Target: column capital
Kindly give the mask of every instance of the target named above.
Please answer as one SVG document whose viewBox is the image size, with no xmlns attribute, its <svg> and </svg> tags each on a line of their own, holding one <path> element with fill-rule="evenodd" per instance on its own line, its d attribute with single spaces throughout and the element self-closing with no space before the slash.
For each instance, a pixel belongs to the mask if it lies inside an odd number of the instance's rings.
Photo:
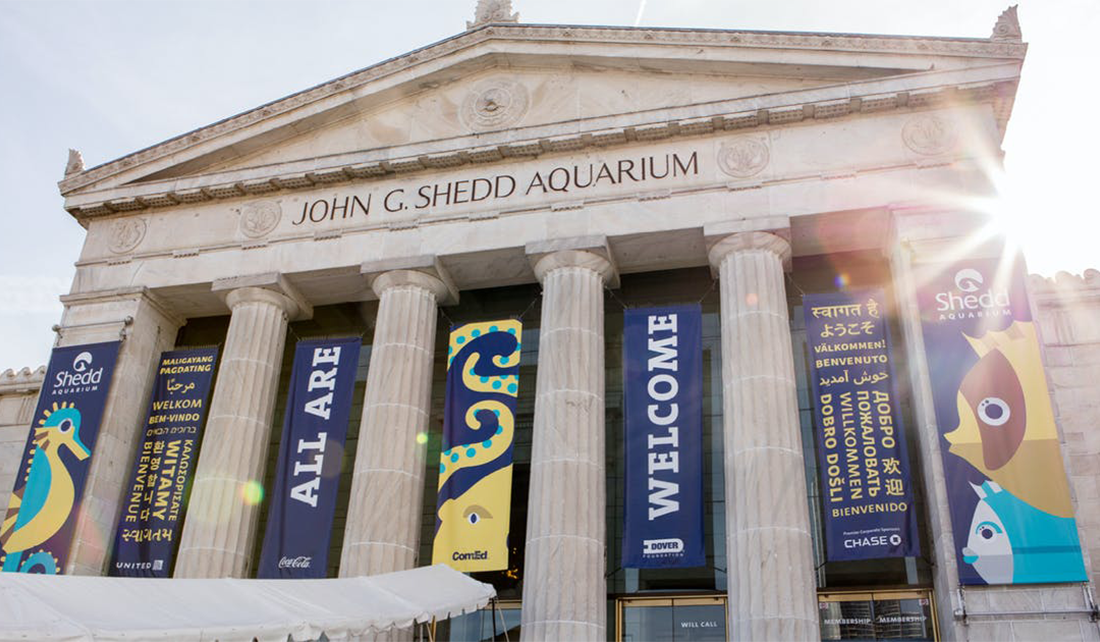
<svg viewBox="0 0 1100 642">
<path fill-rule="evenodd" d="M 67 308 L 71 308 L 86 305 L 106 304 L 142 300 L 146 302 L 170 323 L 181 326 L 185 323 L 185 319 L 166 298 L 146 286 L 135 286 L 122 288 L 60 295 L 60 300 Z"/>
<path fill-rule="evenodd" d="M 607 287 L 616 288 L 619 284 L 619 275 L 605 235 L 586 236 L 544 240 L 526 244 L 525 250 L 537 280 L 541 283 L 549 272 L 561 268 L 577 267 L 591 270 L 599 274 Z"/>
<path fill-rule="evenodd" d="M 732 254 L 739 252 L 754 250 L 761 250 L 773 253 L 779 258 L 786 270 L 790 270 L 792 253 L 790 242 L 785 238 L 773 232 L 755 231 L 737 232 L 724 237 L 713 244 L 708 253 L 708 259 L 713 271 L 717 272 L 725 259 Z"/>
<path fill-rule="evenodd" d="M 282 308 L 289 320 L 298 320 L 311 318 L 313 314 L 313 307 L 290 281 L 282 273 L 266 273 L 217 279 L 213 283 L 211 290 L 222 298 L 231 310 L 242 303 L 258 301 L 272 304 Z"/>
<path fill-rule="evenodd" d="M 371 261 L 361 264 L 360 271 L 377 297 L 381 298 L 383 292 L 391 287 L 406 286 L 414 286 L 428 290 L 435 296 L 437 305 L 453 305 L 459 302 L 459 291 L 445 268 L 436 255 L 423 255 Z"/>
</svg>

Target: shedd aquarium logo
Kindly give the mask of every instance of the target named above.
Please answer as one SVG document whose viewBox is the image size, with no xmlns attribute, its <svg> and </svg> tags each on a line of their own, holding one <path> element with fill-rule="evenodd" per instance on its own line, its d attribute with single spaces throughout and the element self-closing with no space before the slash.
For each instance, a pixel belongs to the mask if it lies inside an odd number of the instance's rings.
<svg viewBox="0 0 1100 642">
<path fill-rule="evenodd" d="M 940 292 L 935 295 L 936 307 L 940 321 L 993 317 L 1011 317 L 1010 298 L 1008 290 L 1003 288 L 986 287 L 986 280 L 982 273 L 972 268 L 963 268 L 956 273 L 954 278 L 955 290 L 947 292 Z"/>
<path fill-rule="evenodd" d="M 93 355 L 86 351 L 78 354 L 74 359 L 71 368 L 56 373 L 53 389 L 54 394 L 66 394 L 86 392 L 97 390 L 99 385 L 102 381 L 105 368 L 92 369 Z"/>
</svg>

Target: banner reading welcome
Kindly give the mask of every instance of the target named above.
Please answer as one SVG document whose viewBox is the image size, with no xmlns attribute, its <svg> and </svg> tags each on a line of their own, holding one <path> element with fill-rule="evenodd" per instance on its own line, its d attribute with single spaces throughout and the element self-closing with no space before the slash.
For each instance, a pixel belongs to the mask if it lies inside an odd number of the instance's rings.
<svg viewBox="0 0 1100 642">
<path fill-rule="evenodd" d="M 65 566 L 89 468 L 120 345 L 118 341 L 53 349 L 8 507 L 0 522 L 0 568 L 5 572 L 58 574 Z"/>
<path fill-rule="evenodd" d="M 463 324 L 452 328 L 449 344 L 443 437 L 441 446 L 436 529 L 433 547 L 433 564 L 444 563 L 464 573 L 508 569 L 508 543 L 514 433 L 521 353 L 522 325 L 519 319 Z"/>
<path fill-rule="evenodd" d="M 704 565 L 702 419 L 702 377 L 701 308 L 697 305 L 626 310 L 624 315 L 625 499 L 622 565 L 626 568 L 678 568 Z"/>
<path fill-rule="evenodd" d="M 838 561 L 919 555 L 919 543 L 904 431 L 898 406 L 889 334 L 884 315 L 884 294 L 879 290 L 809 295 L 802 297 L 810 358 L 821 487 L 828 561 Z"/>
<path fill-rule="evenodd" d="M 169 578 L 179 531 L 190 486 L 191 472 L 197 457 L 218 352 L 216 347 L 163 352 L 158 366 L 148 410 L 142 428 L 143 439 L 135 460 L 123 504 L 109 568 L 110 576 Z"/>
<path fill-rule="evenodd" d="M 1018 259 L 977 259 L 922 266 L 922 278 L 917 293 L 934 402 L 961 584 L 1018 584 L 1087 581 L 1073 510 L 1034 322 L 1028 305 L 1023 261 Z"/>
<path fill-rule="evenodd" d="M 296 347 L 274 486 L 257 577 L 277 579 L 306 578 L 323 578 L 327 576 L 327 558 L 336 503 L 342 459 L 350 414 L 361 342 L 359 336 L 341 339 L 300 341 Z"/>
</svg>

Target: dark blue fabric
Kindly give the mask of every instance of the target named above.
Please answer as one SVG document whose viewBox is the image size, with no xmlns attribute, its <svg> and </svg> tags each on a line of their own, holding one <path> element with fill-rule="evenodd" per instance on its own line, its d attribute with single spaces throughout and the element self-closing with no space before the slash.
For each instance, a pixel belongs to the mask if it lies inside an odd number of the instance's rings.
<svg viewBox="0 0 1100 642">
<path fill-rule="evenodd" d="M 297 344 L 280 447 L 277 469 L 257 578 L 276 579 L 323 578 L 327 576 L 327 557 L 338 490 L 341 464 L 350 413 L 361 339 L 354 338 L 302 341 Z"/>
<path fill-rule="evenodd" d="M 886 318 L 886 298 L 880 290 L 807 295 L 803 299 L 814 396 L 815 427 L 828 561 L 835 561 L 914 556 L 919 555 L 919 542 L 904 431 L 902 424 Z"/>
<path fill-rule="evenodd" d="M 675 568 L 705 565 L 703 518 L 702 379 L 701 306 L 691 305 L 627 310 L 624 316 L 625 500 L 622 566 L 626 568 Z"/>
<path fill-rule="evenodd" d="M 0 531 L 0 555 L 3 559 L 2 571 L 58 574 L 66 563 L 77 516 L 114 370 L 120 341 L 54 348 L 43 383 L 7 513 L 17 514 L 16 521 L 6 530 Z M 71 505 L 57 499 L 67 497 L 67 493 L 54 494 L 50 491 L 68 483 L 62 476 L 70 478 L 74 490 Z M 43 518 L 54 524 L 59 515 L 67 515 L 59 527 L 43 539 L 34 535 L 48 532 L 53 529 L 40 527 Z M 9 514 L 0 514 L 0 522 L 7 521 Z"/>
<path fill-rule="evenodd" d="M 208 406 L 208 401 L 219 349 L 211 347 L 162 353 L 143 427 L 142 442 L 138 449 L 124 497 L 109 569 L 112 576 L 169 578 L 182 524 Z"/>
</svg>

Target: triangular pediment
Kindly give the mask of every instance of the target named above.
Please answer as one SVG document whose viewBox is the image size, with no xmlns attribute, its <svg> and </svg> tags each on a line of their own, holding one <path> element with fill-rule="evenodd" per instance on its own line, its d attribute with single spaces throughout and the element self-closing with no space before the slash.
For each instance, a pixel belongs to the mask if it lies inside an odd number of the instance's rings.
<svg viewBox="0 0 1100 642">
<path fill-rule="evenodd" d="M 969 71 L 1019 65 L 1027 46 L 982 39 L 919 38 L 669 29 L 641 29 L 523 25 L 487 25 L 184 135 L 101 166 L 68 175 L 59 185 L 75 215 L 99 194 L 124 195 L 118 204 L 105 203 L 98 213 L 186 202 L 186 198 L 143 195 L 173 189 L 248 192 L 250 181 L 283 188 L 298 180 L 312 183 L 360 177 L 461 163 L 489 148 L 489 157 L 509 155 L 492 149 L 509 144 L 526 154 L 575 148 L 606 135 L 609 141 L 703 128 L 733 112 L 748 114 L 829 101 L 839 104 L 883 91 L 888 80 L 928 77 L 925 84 L 966 85 Z"/>
</svg>

